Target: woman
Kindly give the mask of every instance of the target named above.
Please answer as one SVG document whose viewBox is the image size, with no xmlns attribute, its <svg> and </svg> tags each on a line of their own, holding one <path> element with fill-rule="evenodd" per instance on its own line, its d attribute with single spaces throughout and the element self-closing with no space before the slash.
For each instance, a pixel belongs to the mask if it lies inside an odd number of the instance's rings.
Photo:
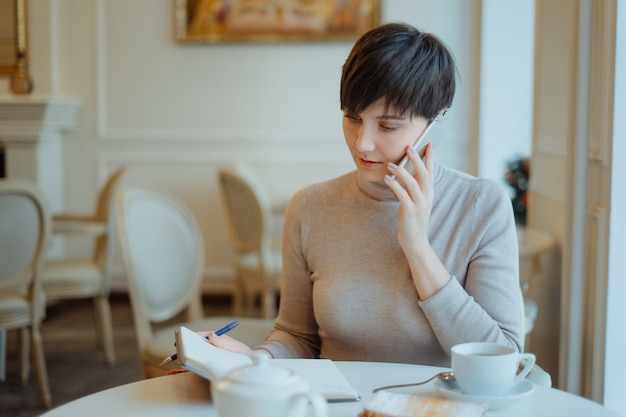
<svg viewBox="0 0 626 417">
<path fill-rule="evenodd" d="M 335 360 L 381 361 L 450 366 L 449 350 L 454 344 L 472 341 L 504 343 L 522 350 L 522 331 L 516 231 L 511 203 L 504 189 L 494 183 L 435 164 L 433 146 L 429 143 L 421 158 L 410 146 L 432 120 L 451 106 L 455 90 L 456 68 L 452 56 L 438 38 L 407 25 L 392 23 L 373 29 L 358 39 L 343 67 L 340 96 L 345 140 L 357 169 L 338 178 L 303 189 L 294 195 L 285 214 L 283 237 L 283 278 L 280 309 L 274 328 L 261 347 L 276 358 L 327 358 Z M 211 343 L 227 349 L 251 354 L 250 348 L 227 336 L 210 335 Z M 397 165 L 406 153 L 410 171 Z"/>
</svg>

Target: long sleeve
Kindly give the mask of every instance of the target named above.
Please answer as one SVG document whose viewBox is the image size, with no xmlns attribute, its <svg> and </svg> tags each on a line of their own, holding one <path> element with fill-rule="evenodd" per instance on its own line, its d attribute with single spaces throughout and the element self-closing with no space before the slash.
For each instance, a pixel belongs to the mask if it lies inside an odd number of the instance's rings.
<svg viewBox="0 0 626 417">
<path fill-rule="evenodd" d="M 275 327 L 263 345 L 275 358 L 318 358 L 320 349 L 320 340 L 317 333 L 318 329 L 313 310 L 313 285 L 311 279 L 311 273 L 307 266 L 303 246 L 304 227 L 305 223 L 304 218 L 307 212 L 306 203 L 306 194 L 303 190 L 293 196 L 285 213 L 283 232 L 283 242 L 282 246 L 283 262 L 283 278 L 281 288 L 281 300 L 279 314 L 275 323 Z"/>
<path fill-rule="evenodd" d="M 449 349 L 454 344 L 467 341 L 493 341 L 521 347 L 521 299 L 518 274 L 517 243 L 511 205 L 504 190 L 498 185 L 437 165 L 435 179 L 435 199 L 429 225 L 429 238 L 434 250 L 454 279 L 428 300 L 420 301 L 412 280 L 406 258 L 397 241 L 399 203 L 384 183 L 367 183 L 353 172 L 333 180 L 308 187 L 293 196 L 286 214 L 283 231 L 283 280 L 279 313 L 273 330 L 262 347 L 267 349 L 276 357 L 322 357 L 337 360 L 385 361 L 449 366 Z"/>
<path fill-rule="evenodd" d="M 522 350 L 521 305 L 521 290 L 519 285 L 517 237 L 511 204 L 505 191 L 485 180 L 478 180 L 480 186 L 475 188 L 474 195 L 465 196 L 471 203 L 463 217 L 447 215 L 449 219 L 461 219 L 443 224 L 440 232 L 444 235 L 453 234 L 454 228 L 465 231 L 463 235 L 444 244 L 440 238 L 440 250 L 457 252 L 455 264 L 448 266 L 456 276 L 439 293 L 420 304 L 441 344 L 447 354 L 454 344 L 470 341 L 478 341 L 502 343 Z M 466 259 L 466 270 L 463 274 L 463 264 L 460 259 Z M 449 242 L 456 242 L 453 248 Z M 446 204 L 445 200 L 437 204 Z"/>
</svg>

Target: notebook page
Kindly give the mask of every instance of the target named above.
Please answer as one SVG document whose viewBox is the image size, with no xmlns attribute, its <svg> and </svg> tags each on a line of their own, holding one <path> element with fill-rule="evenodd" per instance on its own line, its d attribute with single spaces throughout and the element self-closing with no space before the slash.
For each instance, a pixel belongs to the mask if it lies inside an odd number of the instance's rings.
<svg viewBox="0 0 626 417">
<path fill-rule="evenodd" d="M 252 364 L 252 359 L 245 355 L 219 348 L 211 344 L 203 337 L 182 325 L 176 335 L 176 346 L 179 362 L 187 369 L 207 379 L 215 380 L 242 366 Z M 354 389 L 333 361 L 326 359 L 270 359 L 269 363 L 289 369 L 308 381 L 314 389 L 325 397 L 329 402 L 356 401 L 360 399 L 358 392 Z"/>
<path fill-rule="evenodd" d="M 179 362 L 187 369 L 207 379 L 216 379 L 227 374 L 236 368 L 253 363 L 248 356 L 219 348 L 211 344 L 206 339 L 195 332 L 183 326 L 181 326 L 176 336 L 176 346 Z"/>
<path fill-rule="evenodd" d="M 330 402 L 353 401 L 358 401 L 360 396 L 333 361 L 328 359 L 273 359 L 271 363 L 289 369 L 309 381 L 313 388 L 321 394 Z"/>
</svg>

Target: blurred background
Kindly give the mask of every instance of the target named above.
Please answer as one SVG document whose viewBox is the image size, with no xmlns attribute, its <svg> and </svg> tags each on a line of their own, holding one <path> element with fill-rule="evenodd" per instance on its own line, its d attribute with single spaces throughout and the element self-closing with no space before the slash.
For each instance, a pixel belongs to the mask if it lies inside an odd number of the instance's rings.
<svg viewBox="0 0 626 417">
<path fill-rule="evenodd" d="M 296 190 L 311 183 L 328 179 L 354 169 L 343 141 L 338 95 L 341 67 L 355 41 L 220 43 L 180 43 L 174 37 L 177 0 L 32 0 L 27 3 L 28 65 L 34 88 L 29 95 L 13 95 L 8 77 L 0 78 L 0 143 L 4 150 L 4 175 L 31 177 L 43 187 L 53 212 L 92 212 L 100 187 L 119 166 L 129 167 L 124 186 L 143 186 L 180 198 L 192 211 L 202 228 L 207 250 L 203 291 L 208 295 L 229 295 L 233 291 L 235 272 L 218 187 L 218 169 L 238 161 L 254 170 L 274 205 L 283 206 Z M 512 200 L 523 201 L 523 224 L 548 234 L 557 244 L 541 258 L 542 266 L 527 291 L 539 304 L 539 314 L 529 344 L 558 387 L 622 409 L 626 406 L 610 383 L 618 370 L 610 366 L 626 343 L 612 327 L 624 310 L 617 301 L 626 294 L 624 280 L 614 274 L 624 264 L 610 254 L 625 244 L 624 239 L 608 232 L 624 223 L 611 215 L 624 207 L 624 192 L 613 188 L 611 180 L 624 172 L 612 161 L 622 146 L 612 139 L 625 129 L 617 117 L 625 90 L 616 88 L 624 74 L 624 5 L 614 0 L 583 1 L 557 0 L 382 0 L 381 22 L 402 21 L 439 36 L 454 53 L 461 78 L 452 108 L 430 134 L 440 137 L 434 157 L 442 164 L 498 182 L 510 192 Z M 49 256 L 90 252 L 88 245 L 55 240 Z M 114 291 L 126 291 L 124 271 L 117 260 L 113 283 Z M 526 168 L 524 190 L 510 175 Z"/>
</svg>

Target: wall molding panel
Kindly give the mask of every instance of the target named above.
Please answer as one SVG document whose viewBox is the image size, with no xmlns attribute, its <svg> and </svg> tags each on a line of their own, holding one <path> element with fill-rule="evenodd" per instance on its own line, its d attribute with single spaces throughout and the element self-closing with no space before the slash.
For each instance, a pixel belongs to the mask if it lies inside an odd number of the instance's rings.
<svg viewBox="0 0 626 417">
<path fill-rule="evenodd" d="M 586 265 L 585 284 L 587 297 L 585 299 L 585 321 L 584 342 L 582 359 L 583 381 L 583 395 L 600 402 L 603 397 L 604 387 L 604 373 L 606 329 L 606 308 L 607 288 L 606 284 L 607 264 L 606 258 L 609 226 L 607 212 L 605 208 L 597 206 L 591 206 L 587 208 L 586 231 Z"/>
<path fill-rule="evenodd" d="M 51 37 L 43 24 L 34 28 L 32 40 L 55 51 L 53 77 L 60 92 L 80 98 L 83 103 L 76 128 L 69 137 L 63 150 L 66 193 L 61 197 L 69 210 L 90 212 L 98 189 L 118 166 L 126 165 L 129 169 L 125 185 L 152 189 L 173 195 L 185 203 L 198 219 L 205 239 L 206 253 L 205 283 L 213 289 L 230 285 L 234 274 L 230 260 L 235 258 L 227 241 L 217 181 L 219 167 L 236 162 L 248 163 L 266 186 L 270 200 L 278 205 L 283 204 L 299 189 L 307 185 L 337 177 L 355 168 L 343 138 L 339 100 L 339 85 L 341 68 L 352 47 L 352 42 L 188 45 L 176 43 L 171 30 L 173 18 L 172 0 L 88 0 L 80 2 L 62 0 L 50 6 L 32 2 L 29 8 L 55 8 L 46 15 L 55 33 Z M 432 32 L 446 39 L 455 52 L 462 79 L 477 80 L 473 34 L 478 32 L 480 19 L 473 2 L 460 3 L 455 14 L 444 13 L 446 5 L 431 5 L 425 0 L 401 0 L 383 5 L 383 20 L 390 21 L 403 19 L 419 27 L 425 18 Z M 445 123 L 433 134 L 441 137 L 441 146 L 436 151 L 436 161 L 464 172 L 476 165 L 475 106 L 477 90 L 473 82 L 460 83 L 454 106 Z M 89 249 L 70 244 L 69 255 L 81 256 Z M 123 271 L 119 262 L 117 283 L 124 284 Z"/>
<path fill-rule="evenodd" d="M 605 167 L 609 166 L 613 123 L 613 107 L 615 68 L 616 23 L 615 18 L 617 6 L 617 1 L 592 1 L 592 14 L 594 31 L 593 35 L 594 39 L 590 64 L 591 81 L 590 102 L 589 137 L 589 156 L 591 161 Z"/>
</svg>

